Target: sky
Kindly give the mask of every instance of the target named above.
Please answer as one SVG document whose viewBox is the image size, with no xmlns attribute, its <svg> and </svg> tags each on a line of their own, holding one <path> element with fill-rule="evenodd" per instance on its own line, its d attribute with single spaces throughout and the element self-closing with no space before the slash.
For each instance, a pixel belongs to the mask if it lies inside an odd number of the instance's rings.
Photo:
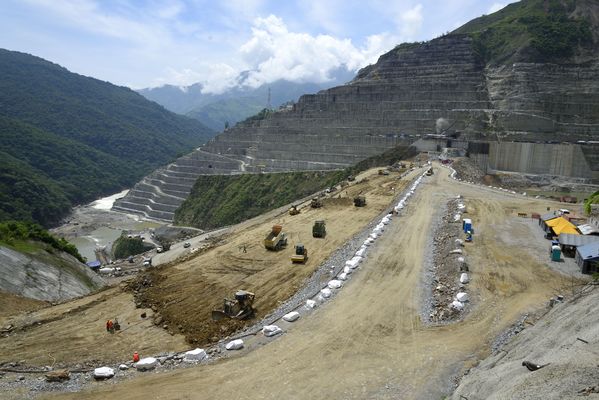
<svg viewBox="0 0 599 400">
<path fill-rule="evenodd" d="M 135 89 L 171 84 L 183 87 L 200 82 L 205 93 L 220 93 L 238 84 L 239 72 L 250 71 L 244 84 L 255 87 L 281 79 L 297 82 L 325 82 L 331 79 L 333 72 L 342 66 L 354 71 L 376 61 L 378 57 L 402 42 L 429 40 L 453 30 L 474 18 L 497 11 L 515 0 L 216 0 L 2 0 L 0 10 L 0 48 L 30 53 L 61 65 L 74 72 Z"/>
</svg>

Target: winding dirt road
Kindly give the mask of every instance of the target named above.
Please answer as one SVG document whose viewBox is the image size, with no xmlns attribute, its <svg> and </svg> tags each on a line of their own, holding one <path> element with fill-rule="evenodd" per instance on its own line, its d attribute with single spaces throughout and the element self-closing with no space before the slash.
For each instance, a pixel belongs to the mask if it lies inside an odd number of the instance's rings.
<svg viewBox="0 0 599 400">
<path fill-rule="evenodd" d="M 97 383 L 89 390 L 74 394 L 64 394 L 48 398 L 83 399 L 104 399 L 108 397 L 132 399 L 307 399 L 316 398 L 339 399 L 420 399 L 441 398 L 451 392 L 453 375 L 474 364 L 488 353 L 492 340 L 524 313 L 543 306 L 547 299 L 572 283 L 570 278 L 555 272 L 525 250 L 513 245 L 515 241 L 529 242 L 535 239 L 530 230 L 535 229 L 534 224 L 521 224 L 514 213 L 543 210 L 549 202 L 505 194 L 451 180 L 446 169 L 438 168 L 435 175 L 424 180 L 402 216 L 394 219 L 360 268 L 334 299 L 294 325 L 283 335 L 264 346 L 212 364 L 157 374 L 151 373 L 116 384 Z M 421 324 L 422 279 L 431 226 L 436 210 L 457 194 L 463 195 L 477 230 L 474 244 L 465 249 L 472 277 L 469 288 L 473 307 L 463 321 L 446 326 L 428 327 Z M 509 232 L 509 244 L 499 232 Z M 547 246 L 543 241 L 528 246 Z"/>
</svg>

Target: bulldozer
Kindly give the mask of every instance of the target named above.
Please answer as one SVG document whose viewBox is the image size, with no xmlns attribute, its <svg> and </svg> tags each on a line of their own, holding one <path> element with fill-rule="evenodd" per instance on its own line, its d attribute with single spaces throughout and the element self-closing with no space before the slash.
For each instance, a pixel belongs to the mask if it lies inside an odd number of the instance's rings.
<svg viewBox="0 0 599 400">
<path fill-rule="evenodd" d="M 366 201 L 365 196 L 357 196 L 353 199 L 355 207 L 362 207 L 366 206 Z"/>
<path fill-rule="evenodd" d="M 289 215 L 296 215 L 300 213 L 296 205 L 292 205 L 290 209 L 289 210 Z"/>
<path fill-rule="evenodd" d="M 235 293 L 235 299 L 231 299 L 225 298 L 223 308 L 222 310 L 212 310 L 212 318 L 215 322 L 226 318 L 242 320 L 253 318 L 255 314 L 256 310 L 252 307 L 255 296 L 255 294 L 244 290 L 240 290 Z"/>
<path fill-rule="evenodd" d="M 313 226 L 312 233 L 313 237 L 318 238 L 324 238 L 326 235 L 326 228 L 325 221 L 323 220 L 316 220 Z"/>
<path fill-rule="evenodd" d="M 322 205 L 322 201 L 317 197 L 314 197 L 311 202 L 310 205 L 312 208 L 321 208 L 323 204 Z"/>
<path fill-rule="evenodd" d="M 305 263 L 307 260 L 308 256 L 308 252 L 304 245 L 300 243 L 298 243 L 295 247 L 295 254 L 291 256 L 291 259 L 292 263 Z"/>
</svg>

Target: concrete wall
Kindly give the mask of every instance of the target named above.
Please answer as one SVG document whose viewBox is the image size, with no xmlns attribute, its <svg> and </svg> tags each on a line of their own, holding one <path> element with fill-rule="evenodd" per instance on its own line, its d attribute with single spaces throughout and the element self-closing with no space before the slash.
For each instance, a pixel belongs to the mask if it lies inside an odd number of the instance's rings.
<svg viewBox="0 0 599 400">
<path fill-rule="evenodd" d="M 562 144 L 525 143 L 519 142 L 491 142 L 488 160 L 488 171 L 507 171 L 528 174 L 537 174 L 565 176 L 592 179 L 593 173 L 579 145 Z"/>
</svg>

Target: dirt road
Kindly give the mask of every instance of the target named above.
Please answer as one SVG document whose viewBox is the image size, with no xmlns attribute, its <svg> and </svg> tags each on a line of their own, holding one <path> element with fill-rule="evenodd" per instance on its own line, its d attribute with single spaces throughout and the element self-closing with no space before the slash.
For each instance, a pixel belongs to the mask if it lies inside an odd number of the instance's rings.
<svg viewBox="0 0 599 400">
<path fill-rule="evenodd" d="M 161 374 L 152 374 L 113 385 L 97 384 L 92 390 L 58 397 L 77 399 L 104 399 L 107 395 L 132 399 L 282 399 L 304 399 L 311 398 L 354 399 L 441 398 L 451 391 L 451 376 L 486 355 L 493 339 L 523 313 L 542 306 L 547 299 L 570 284 L 570 279 L 553 271 L 541 262 L 516 246 L 504 242 L 498 230 L 512 231 L 511 240 L 530 241 L 531 235 L 527 228 L 510 229 L 515 210 L 541 210 L 549 203 L 505 194 L 449 180 L 446 169 L 440 169 L 435 175 L 424 180 L 402 217 L 394 220 L 360 268 L 335 299 L 295 325 L 284 335 L 271 343 L 247 354 L 208 365 Z M 469 290 L 473 299 L 473 308 L 462 322 L 440 327 L 425 327 L 420 323 L 421 279 L 429 231 L 434 213 L 449 198 L 459 193 L 463 195 L 477 230 L 474 244 L 466 248 L 472 279 Z M 233 251 L 235 245 L 245 243 L 257 246 L 249 234 L 231 238 L 233 246 L 211 257 L 214 263 L 220 258 L 233 261 L 241 257 Z M 185 279 L 193 271 L 204 274 L 217 274 L 217 270 L 202 271 L 191 263 L 171 271 L 175 279 Z M 256 271 L 240 270 L 232 278 L 241 283 L 252 283 Z M 235 263 L 245 268 L 267 267 L 271 260 L 263 256 L 251 264 Z M 295 240 L 299 236 L 312 248 L 319 248 L 307 236 L 306 228 L 292 232 Z M 275 295 L 280 288 L 274 284 L 272 288 L 260 287 L 260 293 Z M 331 226 L 338 229 L 348 221 L 331 220 Z M 302 276 L 305 272 L 298 267 L 293 273 Z M 287 272 L 280 277 L 281 283 L 288 279 Z M 313 219 L 301 214 L 307 224 Z M 283 225 L 290 221 L 286 216 Z"/>
<path fill-rule="evenodd" d="M 269 214 L 250 220 L 230 229 L 206 251 L 189 254 L 186 261 L 167 265 L 154 270 L 147 277 L 149 281 L 144 297 L 148 308 L 136 308 L 132 292 L 122 289 L 123 285 L 103 291 L 98 294 L 14 318 L 13 324 L 23 328 L 0 340 L 0 363 L 22 360 L 31 365 L 49 365 L 55 359 L 57 363 L 78 364 L 86 362 L 97 365 L 99 359 L 104 362 L 129 360 L 133 351 L 139 351 L 142 356 L 168 351 L 188 349 L 192 346 L 184 341 L 185 337 L 202 345 L 227 335 L 243 325 L 227 321 L 217 324 L 211 321 L 210 310 L 222 307 L 222 298 L 233 295 L 236 290 L 245 289 L 256 293 L 258 317 L 263 317 L 292 295 L 328 255 L 359 231 L 390 204 L 394 194 L 409 182 L 399 179 L 398 172 L 388 176 L 380 176 L 373 170 L 361 175 L 357 180 L 367 179 L 335 194 L 347 200 L 336 200 L 319 209 L 304 208 L 299 215 L 290 216 L 286 213 L 275 215 Z M 289 237 L 289 247 L 279 252 L 270 252 L 263 248 L 263 239 L 275 223 L 282 224 Z M 292 265 L 290 259 L 294 244 L 301 241 L 309 249 L 309 261 L 304 265 Z M 327 220 L 327 240 L 313 238 L 311 232 L 313 222 L 319 219 Z M 105 320 L 117 317 L 124 329 L 119 334 L 109 335 L 104 328 Z M 360 191 L 367 196 L 368 206 L 361 208 L 354 207 L 350 199 Z M 160 313 L 162 321 L 157 325 L 153 324 L 152 315 Z M 146 313 L 147 318 L 141 318 L 141 313 Z"/>
</svg>

